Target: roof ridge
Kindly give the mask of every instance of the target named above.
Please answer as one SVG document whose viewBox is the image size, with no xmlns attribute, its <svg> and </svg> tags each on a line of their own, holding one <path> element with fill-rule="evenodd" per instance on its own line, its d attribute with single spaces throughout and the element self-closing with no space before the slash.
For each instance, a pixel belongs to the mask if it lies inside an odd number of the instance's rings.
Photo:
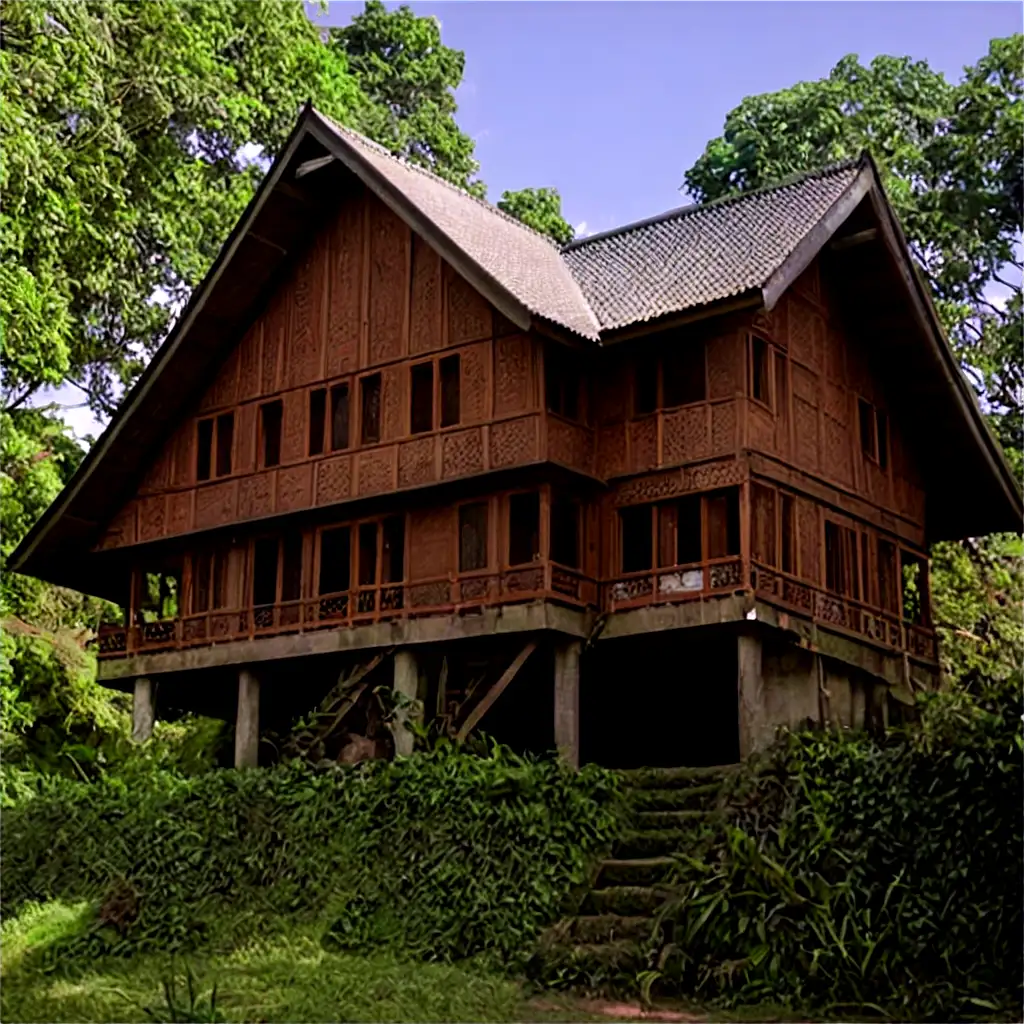
<svg viewBox="0 0 1024 1024">
<path fill-rule="evenodd" d="M 444 178 L 430 170 L 395 154 L 382 144 L 342 124 L 332 117 L 313 107 L 314 112 L 341 133 L 347 136 L 354 136 L 360 144 L 365 145 L 410 171 L 423 175 L 468 199 L 473 201 L 485 209 L 538 238 L 555 249 L 559 248 L 556 242 L 549 236 L 535 229 L 509 214 L 485 199 L 474 195 L 466 189 Z"/>
<path fill-rule="evenodd" d="M 571 241 L 561 247 L 560 252 L 564 254 L 582 248 L 588 244 L 653 225 L 706 210 L 719 208 L 794 186 L 809 180 L 826 177 L 859 165 L 865 160 L 865 152 L 857 156 L 834 162 L 813 170 L 795 173 L 777 181 L 749 191 L 734 193 L 701 203 L 689 203 L 649 217 Z"/>
</svg>

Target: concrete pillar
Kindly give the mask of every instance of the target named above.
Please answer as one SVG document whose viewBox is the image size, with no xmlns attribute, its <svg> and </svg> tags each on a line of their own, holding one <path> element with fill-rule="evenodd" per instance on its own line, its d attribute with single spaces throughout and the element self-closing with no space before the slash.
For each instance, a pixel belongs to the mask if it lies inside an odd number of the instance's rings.
<svg viewBox="0 0 1024 1024">
<path fill-rule="evenodd" d="M 258 766 L 259 724 L 259 706 L 260 686 L 258 678 L 248 668 L 243 668 L 239 671 L 238 686 L 238 695 L 235 734 L 235 751 L 234 764 L 236 768 L 253 767 Z"/>
<path fill-rule="evenodd" d="M 151 679 L 140 677 L 135 680 L 134 689 L 132 739 L 135 743 L 143 743 L 151 737 L 155 719 L 155 685 Z"/>
<path fill-rule="evenodd" d="M 762 645 L 759 637 L 745 634 L 737 637 L 737 674 L 739 721 L 739 738 L 740 758 L 745 758 L 769 744 L 772 738 L 772 731 L 768 725 L 762 669 Z"/>
<path fill-rule="evenodd" d="M 561 758 L 574 768 L 578 768 L 580 763 L 580 731 L 579 726 L 580 710 L 579 669 L 581 643 L 577 640 L 557 641 L 554 653 L 554 721 L 555 743 Z"/>
<path fill-rule="evenodd" d="M 394 656 L 394 676 L 393 685 L 396 695 L 400 694 L 409 700 L 417 700 L 419 696 L 419 670 L 416 656 L 410 648 L 404 648 L 397 651 Z M 406 725 L 411 721 L 409 707 L 399 709 L 391 726 L 394 742 L 396 756 L 408 756 L 412 754 L 414 746 L 414 735 Z"/>
</svg>

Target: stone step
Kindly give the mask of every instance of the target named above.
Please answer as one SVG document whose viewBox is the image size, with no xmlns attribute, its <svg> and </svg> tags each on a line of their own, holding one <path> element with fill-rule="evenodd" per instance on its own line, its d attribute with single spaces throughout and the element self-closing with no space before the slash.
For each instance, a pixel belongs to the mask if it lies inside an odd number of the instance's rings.
<svg viewBox="0 0 1024 1024">
<path fill-rule="evenodd" d="M 696 785 L 668 788 L 644 789 L 631 789 L 627 791 L 627 799 L 630 806 L 637 811 L 651 811 L 697 809 L 711 810 L 716 806 L 721 787 L 721 782 L 707 782 Z"/>
<path fill-rule="evenodd" d="M 613 845 L 612 854 L 613 858 L 619 860 L 629 860 L 653 858 L 692 850 L 712 826 L 709 818 L 701 818 L 687 827 L 665 828 L 647 828 L 635 829 L 624 833 Z"/>
<path fill-rule="evenodd" d="M 601 916 L 613 914 L 625 917 L 639 916 L 651 914 L 661 906 L 666 896 L 666 891 L 650 886 L 611 886 L 589 892 L 583 902 L 581 909 L 581 916 Z"/>
<path fill-rule="evenodd" d="M 731 764 L 705 767 L 685 767 L 667 768 L 649 767 L 624 770 L 620 772 L 629 788 L 652 789 L 688 787 L 723 779 L 739 766 Z"/>
<path fill-rule="evenodd" d="M 662 830 L 672 828 L 684 829 L 688 827 L 698 826 L 708 821 L 712 817 L 713 812 L 695 809 L 671 810 L 645 811 L 634 814 L 633 818 L 634 830 L 638 832 Z"/>
<path fill-rule="evenodd" d="M 633 941 L 645 939 L 653 932 L 654 922 L 652 918 L 640 915 L 599 914 L 597 915 L 582 915 L 574 918 L 566 919 L 555 927 L 556 933 L 564 937 L 563 941 L 569 940 L 581 944 L 609 943 L 628 940 Z"/>
<path fill-rule="evenodd" d="M 628 859 L 609 859 L 602 862 L 595 888 L 604 888 L 616 886 L 647 886 L 663 882 L 669 877 L 676 861 L 670 857 L 651 857 Z"/>
</svg>

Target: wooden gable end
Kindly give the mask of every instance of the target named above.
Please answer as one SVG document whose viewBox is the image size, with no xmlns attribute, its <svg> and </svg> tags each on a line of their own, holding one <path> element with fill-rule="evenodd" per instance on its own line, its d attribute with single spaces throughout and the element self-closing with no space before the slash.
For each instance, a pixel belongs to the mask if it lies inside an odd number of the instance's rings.
<svg viewBox="0 0 1024 1024">
<path fill-rule="evenodd" d="M 206 386 L 190 412 L 151 460 L 134 494 L 111 520 L 96 550 L 126 546 L 424 484 L 537 458 L 538 442 L 535 341 L 510 324 L 426 243 L 372 193 L 359 189 L 343 201 L 332 223 L 318 234 Z M 412 437 L 410 426 L 410 366 L 448 350 L 460 354 L 461 394 L 459 428 Z M 311 392 L 348 385 L 350 442 L 343 450 L 316 452 L 310 441 Z M 198 480 L 200 423 L 212 421 L 214 440 L 225 417 L 231 421 L 230 470 L 219 475 L 214 464 L 207 480 Z M 377 441 L 360 438 L 362 381 L 379 376 L 379 428 Z M 263 407 L 280 402 L 280 447 L 277 465 L 264 466 Z M 503 420 L 488 433 L 483 425 L 496 416 Z"/>
</svg>

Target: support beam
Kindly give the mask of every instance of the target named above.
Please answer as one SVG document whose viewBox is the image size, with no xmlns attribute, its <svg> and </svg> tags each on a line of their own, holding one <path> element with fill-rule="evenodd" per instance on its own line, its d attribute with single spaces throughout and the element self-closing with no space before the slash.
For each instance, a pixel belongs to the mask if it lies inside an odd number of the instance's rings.
<svg viewBox="0 0 1024 1024">
<path fill-rule="evenodd" d="M 563 640 L 556 643 L 554 655 L 554 723 L 555 741 L 560 757 L 573 768 L 578 768 L 580 763 L 580 732 L 579 728 L 580 708 L 579 672 L 581 643 L 577 640 Z"/>
<path fill-rule="evenodd" d="M 394 652 L 394 678 L 393 687 L 396 694 L 413 701 L 417 699 L 419 694 L 419 669 L 416 657 L 412 649 L 404 648 Z M 410 720 L 410 708 L 404 707 L 399 709 L 391 726 L 396 756 L 408 756 L 412 754 L 414 745 L 414 736 L 408 727 Z"/>
<path fill-rule="evenodd" d="M 458 731 L 455 742 L 462 742 L 482 719 L 516 676 L 523 665 L 536 648 L 536 641 L 530 641 L 523 648 L 500 678 L 487 692 L 474 708 Z"/>
<path fill-rule="evenodd" d="M 759 636 L 742 634 L 737 637 L 737 676 L 739 719 L 739 741 L 740 757 L 744 759 L 771 742 L 772 730 L 768 728 L 762 670 L 762 646 Z"/>
<path fill-rule="evenodd" d="M 236 768 L 253 767 L 258 766 L 259 724 L 259 681 L 255 674 L 245 667 L 239 671 L 238 684 L 238 696 L 235 735 L 235 751 L 234 764 Z"/>
<path fill-rule="evenodd" d="M 132 742 L 143 743 L 151 737 L 155 720 L 155 685 L 151 679 L 144 677 L 136 678 L 134 686 Z"/>
</svg>

